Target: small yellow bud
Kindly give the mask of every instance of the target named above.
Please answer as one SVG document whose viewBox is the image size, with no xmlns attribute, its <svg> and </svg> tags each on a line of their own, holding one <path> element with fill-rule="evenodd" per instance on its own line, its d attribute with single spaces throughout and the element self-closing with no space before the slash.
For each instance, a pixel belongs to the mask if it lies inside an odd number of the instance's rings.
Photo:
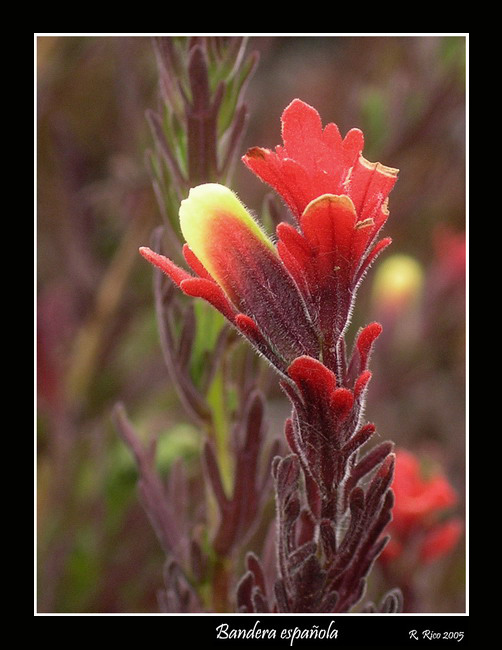
<svg viewBox="0 0 502 650">
<path fill-rule="evenodd" d="M 400 254 L 395 254 L 382 262 L 377 269 L 373 285 L 373 300 L 377 310 L 390 311 L 396 313 L 415 305 L 421 294 L 424 281 L 424 273 L 421 265 L 416 259 L 408 255 Z"/>
</svg>

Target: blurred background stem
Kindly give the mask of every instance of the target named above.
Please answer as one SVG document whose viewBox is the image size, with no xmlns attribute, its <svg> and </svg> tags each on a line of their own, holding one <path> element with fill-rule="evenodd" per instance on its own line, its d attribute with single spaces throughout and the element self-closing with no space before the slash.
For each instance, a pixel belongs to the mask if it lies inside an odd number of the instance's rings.
<svg viewBox="0 0 502 650">
<path fill-rule="evenodd" d="M 78 409 L 85 409 L 89 389 L 101 365 L 101 357 L 105 340 L 109 336 L 111 326 L 121 305 L 132 270 L 136 265 L 139 245 L 148 237 L 153 224 L 144 220 L 132 219 L 104 274 L 97 289 L 90 315 L 75 337 L 74 347 L 65 384 L 68 391 L 67 400 Z"/>
</svg>

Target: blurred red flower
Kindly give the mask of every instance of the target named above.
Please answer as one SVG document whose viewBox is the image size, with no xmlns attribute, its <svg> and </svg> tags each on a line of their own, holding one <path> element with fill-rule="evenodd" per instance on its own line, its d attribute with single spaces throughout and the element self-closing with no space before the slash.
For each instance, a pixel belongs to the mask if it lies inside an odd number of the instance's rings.
<svg viewBox="0 0 502 650">
<path fill-rule="evenodd" d="M 458 498 L 454 489 L 443 474 L 437 471 L 427 478 L 423 476 L 419 460 L 416 456 L 405 450 L 401 449 L 396 451 L 395 473 L 392 487 L 395 497 L 395 504 L 393 510 L 393 519 L 386 532 L 392 536 L 381 556 L 382 561 L 387 562 L 398 557 L 411 548 L 415 549 L 418 559 L 424 562 L 432 561 L 448 553 L 456 546 L 463 529 L 462 521 L 456 517 L 445 520 L 448 510 L 457 503 Z"/>
</svg>

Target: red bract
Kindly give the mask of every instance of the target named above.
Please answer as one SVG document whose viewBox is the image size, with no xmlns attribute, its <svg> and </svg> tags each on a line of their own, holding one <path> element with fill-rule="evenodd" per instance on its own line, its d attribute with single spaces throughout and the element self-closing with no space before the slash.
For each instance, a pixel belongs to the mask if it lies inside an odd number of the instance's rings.
<svg viewBox="0 0 502 650">
<path fill-rule="evenodd" d="M 428 478 L 423 477 L 418 458 L 406 450 L 397 450 L 395 473 L 392 486 L 395 496 L 395 503 L 393 513 L 393 520 L 388 530 L 391 540 L 381 556 L 387 561 L 399 556 L 408 547 L 418 544 L 418 556 L 423 561 L 430 561 L 451 551 L 458 541 L 463 527 L 458 517 L 443 522 L 442 518 L 457 501 L 457 494 L 444 475 L 438 471 Z"/>
<path fill-rule="evenodd" d="M 298 224 L 297 228 L 281 223 L 277 229 L 279 255 L 302 293 L 312 319 L 319 323 L 325 337 L 323 346 L 329 351 L 347 323 L 357 286 L 365 272 L 376 257 L 391 241 L 388 237 L 377 242 L 377 237 L 388 217 L 387 198 L 397 179 L 397 170 L 377 163 L 370 163 L 361 154 L 364 140 L 362 132 L 353 128 L 343 140 L 336 125 L 330 122 L 323 131 L 320 116 L 314 108 L 297 99 L 285 109 L 282 118 L 282 130 L 284 145 L 276 147 L 275 151 L 257 147 L 251 148 L 243 158 L 246 165 L 280 194 L 290 208 Z"/>
<path fill-rule="evenodd" d="M 346 425 L 354 403 L 354 397 L 351 391 L 343 387 L 337 388 L 335 374 L 320 362 L 312 358 L 303 356 L 295 360 L 288 369 L 288 373 L 298 389 L 298 395 L 291 394 L 296 410 L 296 416 L 293 421 L 291 430 L 287 435 L 290 446 L 294 452 L 298 454 L 325 498 L 330 498 L 333 490 L 341 480 L 344 465 L 340 451 L 351 431 Z"/>
</svg>

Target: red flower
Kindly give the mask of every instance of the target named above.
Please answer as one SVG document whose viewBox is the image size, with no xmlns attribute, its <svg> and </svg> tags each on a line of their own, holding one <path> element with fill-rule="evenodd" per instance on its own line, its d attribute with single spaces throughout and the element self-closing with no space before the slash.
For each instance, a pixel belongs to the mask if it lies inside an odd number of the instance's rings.
<svg viewBox="0 0 502 650">
<path fill-rule="evenodd" d="M 298 229 L 283 223 L 277 229 L 279 255 L 302 293 L 312 320 L 320 322 L 320 328 L 327 337 L 324 343 L 326 349 L 332 348 L 347 323 L 357 287 L 364 274 L 379 253 L 391 242 L 390 237 L 377 241 L 377 237 L 388 217 L 387 198 L 397 179 L 398 170 L 376 163 L 370 163 L 361 155 L 364 139 L 361 131 L 353 128 L 342 140 L 337 126 L 330 122 L 323 131 L 320 116 L 314 108 L 297 99 L 285 109 L 282 118 L 282 131 L 284 146 L 278 146 L 274 151 L 257 147 L 251 148 L 243 158 L 246 165 L 264 181 L 271 185 L 287 203 L 298 223 Z"/>
<path fill-rule="evenodd" d="M 449 552 L 457 543 L 463 528 L 461 521 L 457 518 L 442 521 L 443 517 L 457 501 L 457 494 L 444 475 L 438 471 L 428 478 L 422 476 L 419 460 L 409 452 L 401 449 L 396 452 L 396 465 L 392 487 L 395 497 L 395 504 L 393 510 L 393 519 L 387 531 L 391 536 L 391 540 L 383 552 L 381 558 L 387 561 L 399 556 L 405 548 L 417 545 L 419 558 L 423 561 L 430 561 Z"/>
<path fill-rule="evenodd" d="M 456 232 L 445 226 L 439 226 L 435 229 L 434 236 L 435 258 L 434 271 L 434 283 L 438 285 L 438 289 L 445 291 L 453 289 L 457 287 L 463 287 L 465 282 L 466 264 L 466 237 L 465 232 Z"/>
<path fill-rule="evenodd" d="M 283 195 L 298 219 L 298 228 L 282 222 L 277 229 L 277 246 L 272 243 L 233 193 L 222 185 L 208 184 L 192 189 L 180 208 L 180 224 L 187 243 L 184 249 L 186 259 L 197 278 L 177 267 L 169 260 L 146 248 L 140 249 L 143 255 L 172 278 L 185 293 L 207 299 L 218 309 L 284 374 L 295 358 L 305 355 L 320 360 L 333 371 L 339 371 L 337 345 L 348 323 L 357 287 L 363 275 L 378 253 L 391 242 L 389 238 L 375 241 L 387 217 L 387 196 L 396 181 L 397 170 L 367 162 L 361 155 L 363 140 L 361 131 L 353 130 L 342 140 L 335 125 L 330 123 L 323 131 L 317 111 L 296 99 L 285 111 L 283 117 L 284 147 L 277 148 L 276 153 L 256 148 L 246 154 L 243 161 L 264 180 L 271 183 Z"/>
<path fill-rule="evenodd" d="M 348 195 L 353 201 L 359 220 L 370 218 L 375 219 L 396 180 L 397 170 L 375 163 L 370 163 L 361 156 L 365 137 L 359 129 L 351 129 L 343 140 L 337 126 L 332 122 L 323 129 L 320 117 L 316 109 L 296 98 L 284 111 L 282 117 L 282 134 L 284 146 L 277 146 L 274 151 L 259 147 L 252 147 L 243 158 L 246 165 L 264 181 L 273 187 L 284 199 L 298 220 L 310 202 L 323 194 Z"/>
<path fill-rule="evenodd" d="M 420 559 L 424 562 L 430 562 L 449 553 L 457 544 L 463 529 L 463 525 L 460 519 L 456 518 L 438 525 L 429 530 L 422 543 L 420 551 Z"/>
</svg>

